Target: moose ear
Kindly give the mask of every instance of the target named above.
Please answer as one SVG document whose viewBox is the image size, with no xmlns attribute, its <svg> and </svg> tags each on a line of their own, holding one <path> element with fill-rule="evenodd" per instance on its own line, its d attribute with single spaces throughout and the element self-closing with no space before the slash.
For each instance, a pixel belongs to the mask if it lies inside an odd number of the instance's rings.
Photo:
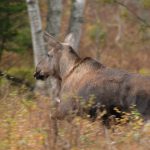
<svg viewBox="0 0 150 150">
<path fill-rule="evenodd" d="M 44 39 L 46 43 L 47 41 L 48 47 L 53 47 L 57 49 L 62 49 L 62 44 L 58 41 L 51 35 L 47 32 L 44 32 Z"/>
<path fill-rule="evenodd" d="M 69 33 L 66 37 L 64 41 L 64 44 L 70 45 L 76 52 L 77 50 L 77 39 L 75 34 L 73 33 Z"/>
</svg>

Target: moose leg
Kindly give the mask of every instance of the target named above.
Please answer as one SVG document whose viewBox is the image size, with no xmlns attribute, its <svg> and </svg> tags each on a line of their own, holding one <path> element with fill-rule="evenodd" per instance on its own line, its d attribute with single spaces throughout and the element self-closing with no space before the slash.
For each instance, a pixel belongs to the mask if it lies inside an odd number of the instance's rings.
<svg viewBox="0 0 150 150">
<path fill-rule="evenodd" d="M 57 117 L 56 117 L 58 105 L 59 105 L 58 102 L 54 101 L 53 104 L 52 108 L 53 107 L 51 118 L 51 126 L 52 140 L 52 149 L 56 150 L 54 149 L 56 149 L 56 146 L 58 138 L 58 124 Z"/>
</svg>

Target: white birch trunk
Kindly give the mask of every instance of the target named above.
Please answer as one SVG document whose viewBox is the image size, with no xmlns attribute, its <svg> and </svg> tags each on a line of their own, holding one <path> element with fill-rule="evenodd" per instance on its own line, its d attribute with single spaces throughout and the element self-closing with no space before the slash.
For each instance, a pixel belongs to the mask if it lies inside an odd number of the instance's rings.
<svg viewBox="0 0 150 150">
<path fill-rule="evenodd" d="M 34 61 L 35 67 L 41 58 L 42 56 L 43 55 L 45 54 L 45 49 L 43 37 L 42 28 L 41 18 L 39 8 L 38 0 L 26 0 L 27 4 L 29 18 L 31 29 L 32 38 L 33 48 L 34 57 Z M 44 85 L 44 82 L 38 81 L 36 83 L 36 89 L 43 89 Z"/>
<path fill-rule="evenodd" d="M 41 56 L 45 54 L 44 39 L 43 41 L 42 27 L 41 18 L 39 9 L 38 0 L 26 0 L 28 8 L 28 12 L 30 23 L 31 28 L 32 40 L 33 46 L 34 56 L 34 60 L 35 66 L 36 66 L 38 62 L 41 58 Z"/>
<path fill-rule="evenodd" d="M 46 29 L 48 33 L 49 33 L 54 36 L 57 36 L 59 34 L 61 25 L 61 21 L 62 5 L 62 0 L 48 0 L 48 8 L 47 23 L 47 29 Z"/>
<path fill-rule="evenodd" d="M 56 37 L 60 33 L 61 21 L 62 5 L 62 0 L 47 0 L 48 6 L 47 23 L 47 32 Z M 60 81 L 57 79 L 53 77 L 50 77 L 50 83 L 49 90 L 51 98 L 55 101 L 57 101 L 59 96 L 60 88 Z"/>
<path fill-rule="evenodd" d="M 77 52 L 77 48 L 78 49 L 81 36 L 81 31 L 82 31 L 81 27 L 83 22 L 83 15 L 85 4 L 85 0 L 73 0 L 72 9 L 71 13 L 70 22 L 69 26 L 68 33 L 73 33 L 75 37 L 75 41 L 74 48 Z"/>
</svg>

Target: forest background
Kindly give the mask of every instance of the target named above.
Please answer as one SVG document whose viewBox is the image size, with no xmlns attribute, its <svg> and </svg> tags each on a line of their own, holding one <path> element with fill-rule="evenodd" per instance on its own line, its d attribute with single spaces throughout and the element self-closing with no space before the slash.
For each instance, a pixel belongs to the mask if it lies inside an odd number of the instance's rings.
<svg viewBox="0 0 150 150">
<path fill-rule="evenodd" d="M 1 0 L 0 3 L 0 104 L 0 111 L 1 115 L 0 120 L 0 150 L 20 150 L 29 149 L 42 150 L 50 149 L 52 136 L 50 135 L 51 121 L 49 118 L 50 108 L 50 100 L 47 96 L 41 95 L 36 95 L 23 84 L 11 81 L 5 78 L 4 72 L 5 73 L 20 79 L 32 86 L 36 85 L 33 77 L 34 69 L 34 57 L 29 19 L 26 2 L 23 0 Z M 82 20 L 82 31 L 79 49 L 80 56 L 83 57 L 89 56 L 98 60 L 102 63 L 110 67 L 124 69 L 130 72 L 139 73 L 143 75 L 150 75 L 150 0 L 91 0 L 87 0 L 84 10 L 84 14 Z M 141 122 L 137 118 L 136 123 L 132 123 L 127 126 L 118 127 L 115 133 L 110 132 L 108 137 L 104 137 L 102 126 L 99 126 L 99 122 L 90 123 L 86 120 L 77 118 L 75 122 L 80 130 L 80 136 L 75 135 L 74 133 L 76 129 L 72 128 L 72 134 L 68 134 L 67 129 L 71 126 L 65 122 L 60 123 L 60 136 L 67 140 L 65 142 L 58 142 L 57 149 L 61 149 L 67 142 L 71 143 L 73 149 L 128 149 L 149 149 L 148 143 L 150 145 L 149 137 L 150 129 L 145 131 L 141 129 Z M 57 39 L 63 40 L 68 31 L 71 11 L 73 1 L 64 0 L 62 1 L 61 26 L 60 31 L 57 35 Z M 39 5 L 42 22 L 43 31 L 46 30 L 47 25 L 48 7 L 48 0 L 39 0 Z M 75 140 L 77 137 L 79 141 L 79 145 L 76 145 Z"/>
</svg>

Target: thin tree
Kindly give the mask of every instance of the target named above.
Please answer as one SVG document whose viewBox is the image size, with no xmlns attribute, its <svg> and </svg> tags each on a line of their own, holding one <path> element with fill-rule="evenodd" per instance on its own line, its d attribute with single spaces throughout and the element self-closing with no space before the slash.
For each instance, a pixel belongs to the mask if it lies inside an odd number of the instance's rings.
<svg viewBox="0 0 150 150">
<path fill-rule="evenodd" d="M 62 7 L 62 0 L 47 0 L 48 7 L 47 22 L 47 29 L 46 27 L 47 32 L 54 36 L 57 36 L 59 34 L 61 25 L 61 21 Z"/>
<path fill-rule="evenodd" d="M 73 0 L 72 3 L 71 12 L 70 21 L 68 29 L 68 33 L 72 33 L 72 35 L 70 36 L 74 37 L 69 39 L 73 39 L 71 42 L 74 49 L 77 51 L 79 45 L 81 34 L 82 29 L 81 28 L 83 21 L 83 15 L 85 4 L 85 0 Z M 58 36 L 60 31 L 61 25 L 62 6 L 62 0 L 47 0 L 48 6 L 47 24 L 47 29 L 46 27 L 47 32 L 54 36 Z M 51 85 L 50 89 L 51 97 L 54 99 L 58 97 L 59 97 L 59 93 L 60 83 L 58 82 L 61 82 L 53 77 L 51 77 L 50 81 Z"/>
<path fill-rule="evenodd" d="M 34 61 L 35 67 L 41 58 L 45 53 L 45 49 L 42 30 L 42 25 L 40 13 L 39 8 L 38 0 L 26 0 L 27 4 L 29 18 L 31 29 L 32 38 L 33 48 L 34 57 Z M 37 81 L 36 84 L 36 89 L 37 89 L 41 88 L 40 89 L 44 87 L 44 83 L 40 81 Z"/>
<path fill-rule="evenodd" d="M 85 6 L 85 2 L 87 1 L 84 0 L 72 0 L 72 5 L 71 12 L 70 21 L 68 29 L 68 33 L 73 33 L 75 38 L 74 47 L 75 50 L 77 50 L 79 46 L 81 35 L 82 31 L 83 15 Z"/>
<path fill-rule="evenodd" d="M 60 31 L 61 26 L 61 22 L 62 6 L 62 0 L 47 0 L 48 8 L 47 20 L 47 24 L 46 31 L 52 35 L 54 36 L 58 36 Z M 49 93 L 52 99 L 57 101 L 59 96 L 60 85 L 60 81 L 57 79 L 53 77 L 50 77 L 49 82 Z"/>
</svg>

